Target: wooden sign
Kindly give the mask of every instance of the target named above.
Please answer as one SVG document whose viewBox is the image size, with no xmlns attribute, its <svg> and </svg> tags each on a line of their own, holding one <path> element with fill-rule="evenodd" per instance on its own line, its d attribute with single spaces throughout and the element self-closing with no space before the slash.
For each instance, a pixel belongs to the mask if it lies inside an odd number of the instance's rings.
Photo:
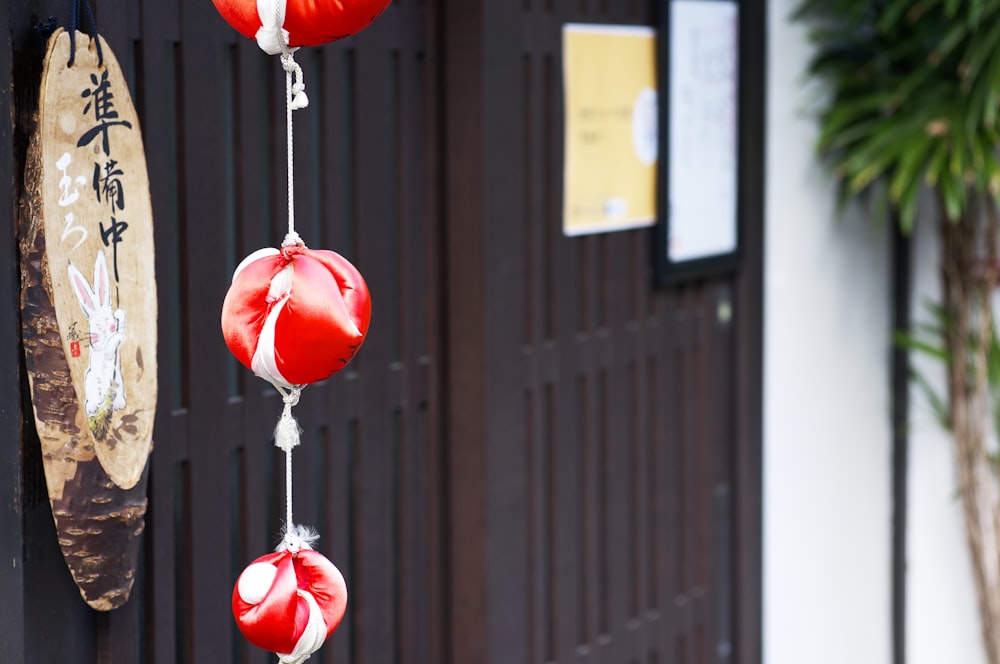
<svg viewBox="0 0 1000 664">
<path fill-rule="evenodd" d="M 28 151 L 21 215 L 22 329 L 36 425 L 42 448 L 45 475 L 60 546 L 85 602 L 97 610 L 110 610 L 127 602 L 138 561 L 138 538 L 144 528 L 147 468 L 157 396 L 156 329 L 157 315 L 152 216 L 147 172 L 139 124 L 121 69 L 108 45 L 101 39 L 102 65 L 95 40 L 77 31 L 74 64 L 69 67 L 71 34 L 60 29 L 50 39 L 43 69 L 37 124 Z"/>
</svg>

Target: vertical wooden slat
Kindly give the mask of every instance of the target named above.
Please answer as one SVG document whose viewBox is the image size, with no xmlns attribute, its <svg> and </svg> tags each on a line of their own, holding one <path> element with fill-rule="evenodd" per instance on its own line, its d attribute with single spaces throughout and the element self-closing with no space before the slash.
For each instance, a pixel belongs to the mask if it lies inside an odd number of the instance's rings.
<svg viewBox="0 0 1000 664">
<path fill-rule="evenodd" d="M 539 79 L 540 115 L 535 119 L 539 132 L 536 139 L 542 147 L 541 158 L 537 166 L 535 187 L 540 193 L 540 215 L 537 220 L 542 229 L 542 250 L 543 262 L 541 267 L 543 300 L 543 338 L 551 341 L 556 333 L 557 320 L 560 304 L 556 298 L 557 280 L 571 275 L 558 273 L 561 267 L 557 252 L 566 249 L 565 242 L 559 243 L 560 226 L 559 195 L 554 185 L 561 180 L 561 159 L 557 152 L 560 142 L 556 134 L 557 90 L 559 74 L 554 56 L 551 52 L 545 52 L 539 59 Z"/>
<path fill-rule="evenodd" d="M 730 377 L 735 360 L 731 312 L 733 291 L 729 284 L 722 284 L 712 293 L 711 304 L 714 310 L 713 323 L 713 346 L 719 350 L 712 357 L 713 366 L 711 394 L 728 393 L 730 406 L 722 418 L 708 409 L 713 422 L 713 447 L 716 453 L 713 461 L 712 506 L 714 529 L 712 535 L 714 554 L 712 564 L 713 583 L 711 624 L 712 662 L 731 662 L 733 645 L 732 618 L 734 611 L 734 571 L 735 566 L 733 485 L 736 431 L 734 425 L 736 414 L 736 397 Z"/>
<path fill-rule="evenodd" d="M 520 144 L 523 194 L 521 221 L 522 227 L 522 257 L 525 267 L 521 280 L 522 302 L 522 344 L 524 349 L 526 382 L 523 389 L 523 405 L 526 479 L 525 532 L 527 556 L 526 587 L 531 589 L 525 601 L 526 645 L 529 664 L 548 661 L 550 648 L 549 620 L 551 600 L 545 562 L 547 558 L 546 546 L 547 512 L 542 509 L 544 492 L 544 435 L 542 412 L 539 363 L 542 355 L 541 343 L 547 319 L 543 274 L 545 241 L 543 226 L 538 220 L 543 216 L 542 193 L 536 182 L 540 165 L 543 161 L 544 141 L 540 139 L 540 106 L 545 93 L 541 92 L 537 58 L 525 52 L 521 57 L 521 105 L 522 139 Z"/>
<path fill-rule="evenodd" d="M 355 226 L 357 222 L 354 179 L 356 174 L 357 152 L 356 138 L 353 131 L 356 105 L 356 71 L 353 48 L 340 46 L 336 48 L 325 48 L 322 69 L 321 90 L 324 122 L 321 127 L 320 141 L 322 145 L 322 178 L 320 185 L 325 194 L 324 203 L 326 218 L 322 240 L 325 245 L 352 260 L 357 254 Z"/>
<path fill-rule="evenodd" d="M 477 217 L 483 228 L 484 262 L 476 268 L 485 283 L 485 375 L 489 376 L 486 422 L 488 427 L 486 463 L 488 468 L 487 547 L 489 604 L 487 642 L 488 661 L 525 661 L 529 657 L 525 649 L 527 626 L 522 611 L 507 611 L 491 608 L 521 606 L 532 590 L 525 586 L 527 555 L 524 529 L 526 465 L 525 450 L 519 436 L 523 423 L 522 326 L 513 313 L 519 311 L 524 269 L 520 248 L 524 246 L 523 226 L 509 223 L 523 210 L 520 170 L 523 152 L 518 147 L 523 139 L 522 115 L 515 109 L 523 108 L 520 53 L 510 48 L 518 42 L 522 24 L 520 15 L 507 3 L 484 2 L 484 26 L 481 67 L 483 107 L 479 131 L 483 133 L 484 153 L 481 175 L 485 184 Z M 543 412 L 537 413 L 544 428 L 545 418 L 555 416 L 553 398 L 540 393 Z M 553 445 L 554 432 L 543 433 L 546 445 Z M 551 493 L 545 499 L 551 505 Z"/>
<path fill-rule="evenodd" d="M 594 402 L 594 410 L 596 419 L 597 455 L 596 461 L 597 475 L 597 487 L 595 509 L 597 517 L 597 555 L 597 643 L 606 648 L 611 642 L 613 611 L 611 596 L 611 551 L 612 539 L 611 521 L 614 516 L 610 508 L 610 497 L 613 491 L 612 484 L 613 474 L 611 468 L 612 447 L 610 423 L 608 412 L 609 395 L 610 391 L 607 367 L 599 367 L 596 371 L 596 398 Z"/>
<path fill-rule="evenodd" d="M 353 536 L 355 532 L 353 525 L 352 514 L 356 504 L 356 493 L 353 478 L 358 442 L 357 420 L 342 415 L 331 423 L 325 443 L 327 464 L 325 475 L 328 482 L 328 519 L 323 525 L 324 541 L 321 551 L 339 567 L 346 578 L 354 578 Z M 348 585 L 349 605 L 344 621 L 338 631 L 324 649 L 327 660 L 334 662 L 352 662 L 354 646 L 355 587 Z"/>
<path fill-rule="evenodd" d="M 421 466 L 426 473 L 427 497 L 424 568 L 427 573 L 427 592 L 424 606 L 420 607 L 426 620 L 427 662 L 446 662 L 448 624 L 446 616 L 449 606 L 446 594 L 449 582 L 446 550 L 446 457 L 444 413 L 445 404 L 443 378 L 445 360 L 444 292 L 443 256 L 444 252 L 443 195 L 443 133 L 441 124 L 444 113 L 441 77 L 442 68 L 441 2 L 419 0 L 424 37 L 418 48 L 418 61 L 420 66 L 422 123 L 412 128 L 420 138 L 420 163 L 416 172 L 425 174 L 416 182 L 421 192 L 417 199 L 422 202 L 422 220 L 424 261 L 420 266 L 423 277 L 423 309 L 415 314 L 420 316 L 423 338 L 417 337 L 412 346 L 417 358 L 422 389 L 413 391 L 421 416 L 422 432 L 426 438 L 426 459 Z"/>
<path fill-rule="evenodd" d="M 402 447 L 406 439 L 403 434 L 403 412 L 401 408 L 391 409 L 388 418 L 389 430 L 387 438 L 389 447 L 388 453 L 390 471 L 388 488 L 391 514 L 389 522 L 390 531 L 389 546 L 394 555 L 391 594 L 391 626 L 393 630 L 389 653 L 389 661 L 400 662 L 404 648 L 403 639 L 409 624 L 404 602 L 408 598 L 409 580 L 405 574 L 404 518 L 405 513 L 403 496 L 410 498 L 409 466 L 406 462 L 409 456 L 402 453 Z"/>
<path fill-rule="evenodd" d="M 190 418 L 188 436 L 199 441 L 219 441 L 191 445 L 189 467 L 190 493 L 184 500 L 191 510 L 184 526 L 189 529 L 190 550 L 184 576 L 192 602 L 185 609 L 191 625 L 186 650 L 192 661 L 229 661 L 231 657 L 229 596 L 231 592 L 229 538 L 218 535 L 227 531 L 230 522 L 228 501 L 218 499 L 229 493 L 224 482 L 220 488 L 220 479 L 229 477 L 227 438 L 222 413 L 226 404 L 227 351 L 218 335 L 204 335 L 203 330 L 218 329 L 218 307 L 223 299 L 229 276 L 220 255 L 227 240 L 223 220 L 226 210 L 222 179 L 228 157 L 219 128 L 229 121 L 222 111 L 219 82 L 232 72 L 225 62 L 227 47 L 222 40 L 214 8 L 203 2 L 184 0 L 182 6 L 181 98 L 184 104 L 181 117 L 181 209 L 180 226 L 181 248 L 187 259 L 182 276 L 182 292 L 191 309 L 184 334 L 199 341 L 190 345 L 187 359 Z"/>
<path fill-rule="evenodd" d="M 186 356 L 190 337 L 183 332 L 189 314 L 182 302 L 182 271 L 185 261 L 180 245 L 180 194 L 179 167 L 182 149 L 179 144 L 180 50 L 178 41 L 162 37 L 158 31 L 169 19 L 169 7 L 163 3 L 148 2 L 143 15 L 143 31 L 146 36 L 138 48 L 142 65 L 140 80 L 158 80 L 158 85 L 141 85 L 143 95 L 136 100 L 143 128 L 150 182 L 150 194 L 153 207 L 159 320 L 157 339 L 159 360 L 158 418 L 154 430 L 154 442 L 161 438 L 157 432 L 164 429 L 165 419 L 172 411 L 185 406 L 185 377 L 181 365 L 182 358 Z"/>
<path fill-rule="evenodd" d="M 136 101 L 142 123 L 150 181 L 150 191 L 153 208 L 159 302 L 158 340 L 159 402 L 154 431 L 154 450 L 151 457 L 150 498 L 146 536 L 146 583 L 141 596 L 146 605 L 148 640 L 143 656 L 150 662 L 160 664 L 177 662 L 181 654 L 178 650 L 178 616 L 183 615 L 183 607 L 177 604 L 184 571 L 177 556 L 181 525 L 175 515 L 184 487 L 178 486 L 176 469 L 186 454 L 185 417 L 174 415 L 184 402 L 184 380 L 180 366 L 187 347 L 183 330 L 188 317 L 182 306 L 180 268 L 183 262 L 179 244 L 180 197 L 178 128 L 180 76 L 179 59 L 179 31 L 176 8 L 165 3 L 145 1 L 142 6 L 142 39 L 137 50 L 142 67 L 139 79 L 145 81 L 159 80 L 159 85 L 141 85 L 142 94 Z"/>
<path fill-rule="evenodd" d="M 129 47 L 129 35 L 128 30 L 129 8 L 126 0 L 96 0 L 91 3 L 97 20 L 99 32 L 115 53 L 123 67 L 127 67 Z M 134 78 L 134 71 L 130 74 L 126 72 L 126 79 Z M 89 33 L 89 25 L 86 25 L 87 30 Z"/>
<path fill-rule="evenodd" d="M 528 557 L 526 576 L 526 587 L 533 590 L 526 599 L 525 615 L 527 636 L 526 645 L 530 664 L 545 661 L 548 647 L 545 619 L 548 613 L 547 594 L 536 590 L 545 586 L 546 580 L 543 562 L 545 557 L 544 512 L 539 507 L 541 501 L 539 489 L 542 485 L 544 470 L 542 448 L 544 435 L 540 426 L 539 412 L 541 408 L 537 390 L 528 388 L 524 393 L 524 428 L 526 480 L 525 512 L 526 546 Z"/>
<path fill-rule="evenodd" d="M 662 606 L 664 566 L 661 532 L 666 515 L 663 502 L 665 492 L 661 482 L 661 466 L 664 455 L 660 408 L 664 396 L 660 386 L 660 366 L 664 363 L 657 354 L 646 359 L 643 378 L 645 382 L 647 396 L 644 412 L 640 415 L 646 422 L 647 457 L 642 471 L 645 477 L 646 523 L 646 539 L 645 562 L 648 575 L 642 592 L 646 619 L 652 623 L 653 636 L 649 641 L 650 660 L 658 657 L 663 648 L 663 633 L 668 630 Z"/>
<path fill-rule="evenodd" d="M 673 601 L 677 615 L 676 632 L 679 647 L 683 644 L 683 662 L 694 664 L 691 653 L 692 641 L 689 636 L 693 628 L 691 586 L 693 564 L 692 489 L 694 470 L 694 451 L 690 442 L 693 437 L 691 376 L 693 372 L 689 351 L 693 334 L 693 324 L 690 311 L 690 293 L 686 291 L 679 296 L 683 326 L 678 326 L 679 347 L 675 349 L 675 381 L 674 394 L 678 407 L 674 413 L 676 423 L 674 443 L 677 456 L 673 479 L 676 500 L 677 528 L 671 535 L 676 541 L 675 585 L 673 591 Z"/>
<path fill-rule="evenodd" d="M 694 512 L 692 516 L 697 526 L 693 533 L 693 540 L 695 563 L 691 580 L 691 594 L 693 599 L 695 647 L 695 662 L 708 664 L 710 613 L 712 598 L 711 565 L 715 548 L 710 535 L 713 530 L 711 493 L 713 484 L 712 461 L 714 454 L 708 403 L 707 399 L 711 382 L 711 352 L 708 342 L 712 320 L 708 302 L 709 288 L 699 288 L 695 305 L 696 319 L 695 345 L 692 352 L 696 379 L 694 387 L 693 417 L 695 432 L 692 442 L 695 454 L 695 479 L 693 487 Z M 724 395 L 720 395 L 720 403 L 725 403 Z M 720 405 L 714 404 L 713 410 Z"/>
<path fill-rule="evenodd" d="M 402 365 L 405 395 L 413 394 L 419 387 L 419 358 L 425 338 L 423 334 L 424 290 L 427 284 L 423 271 L 423 204 L 420 198 L 421 182 L 411 174 L 420 173 L 421 157 L 426 154 L 420 140 L 426 81 L 415 49 L 409 44 L 398 52 L 393 74 L 396 92 L 397 144 L 398 152 L 396 230 L 399 270 L 397 276 L 399 335 L 397 354 Z M 398 460 L 399 476 L 396 498 L 398 566 L 396 660 L 400 664 L 413 664 L 427 657 L 426 620 L 426 604 L 422 601 L 427 595 L 425 563 L 422 536 L 426 531 L 427 492 L 425 467 L 427 442 L 423 414 L 415 399 L 403 397 L 397 414 L 396 455 Z M 411 17 L 412 7 L 398 9 Z"/>
<path fill-rule="evenodd" d="M 459 629 L 449 630 L 448 660 L 450 664 L 488 662 L 486 524 L 487 497 L 481 488 L 486 485 L 486 385 L 484 380 L 485 354 L 484 276 L 480 272 L 485 250 L 481 203 L 484 190 L 483 102 L 481 71 L 484 46 L 481 38 L 484 20 L 481 3 L 442 0 L 444 23 L 444 80 L 447 84 L 444 114 L 447 188 L 444 203 L 448 276 L 445 296 L 450 308 L 445 335 L 449 351 L 446 380 L 449 387 L 446 408 L 450 441 L 462 441 L 448 446 L 450 533 L 447 554 L 452 569 L 449 598 L 452 615 L 462 616 Z"/>
<path fill-rule="evenodd" d="M 176 169 L 176 148 L 174 118 L 176 94 L 176 74 L 173 69 L 173 43 L 157 33 L 156 28 L 162 25 L 169 12 L 165 3 L 146 2 L 141 5 L 140 40 L 136 47 L 136 88 L 134 100 L 142 128 L 146 155 L 156 155 L 155 159 L 147 158 L 151 202 L 153 207 L 153 224 L 157 281 L 159 319 L 157 323 L 158 351 L 158 410 L 154 428 L 154 450 L 158 441 L 165 441 L 166 414 L 179 405 L 178 390 L 171 362 L 162 360 L 175 358 L 178 339 L 175 326 L 167 321 L 179 321 L 180 314 L 172 282 L 177 270 L 171 270 L 176 252 L 171 251 L 168 242 L 175 235 L 177 218 L 175 210 L 176 190 L 174 173 Z M 157 457 L 152 456 L 151 482 L 155 482 Z M 155 78 L 162 82 L 158 85 L 148 85 L 144 82 Z M 151 499 L 150 510 L 155 508 Z"/>
<path fill-rule="evenodd" d="M 33 439 L 22 432 L 22 415 L 28 411 L 22 401 L 21 384 L 22 363 L 17 320 L 12 320 L 0 329 L 0 365 L 19 369 L 4 371 L 0 380 L 0 399 L 11 406 L 0 411 L 0 438 L 6 442 L 0 449 L 0 531 L 5 534 L 0 543 L 0 591 L 5 600 L 0 607 L 0 625 L 4 625 L 4 638 L 0 639 L 0 661 L 26 661 L 26 619 L 23 612 L 25 601 L 25 533 L 22 508 L 22 446 Z M 16 117 L 12 112 L 16 102 L 11 92 L 16 88 L 18 77 L 13 67 L 15 56 L 24 46 L 24 28 L 14 31 L 12 19 L 23 18 L 8 7 L 0 11 L 0 34 L 9 36 L 11 43 L 9 48 L 0 49 L 0 70 L 7 84 L 0 86 L 0 116 L 5 118 Z M 0 187 L 0 208 L 8 219 L 18 219 L 18 196 L 23 155 L 18 158 L 13 140 L 2 140 L 0 144 L 0 180 L 9 186 Z M 13 313 L 20 308 L 18 276 L 16 270 L 5 270 L 0 275 L 0 309 Z M 17 224 L 9 223 L 0 235 L 0 256 L 5 265 L 17 265 Z"/>
<path fill-rule="evenodd" d="M 393 193 L 386 193 L 393 188 L 398 156 L 394 133 L 396 108 L 393 97 L 393 56 L 385 44 L 386 25 L 380 21 L 358 44 L 356 108 L 364 110 L 357 115 L 356 133 L 358 144 L 358 218 L 360 222 L 356 263 L 366 278 L 374 299 L 384 295 L 388 301 L 379 323 L 371 327 L 360 359 L 363 428 L 359 448 L 360 463 L 356 468 L 361 484 L 358 559 L 354 562 L 356 609 L 354 616 L 357 638 L 354 663 L 363 664 L 390 661 L 396 649 L 396 617 L 395 607 L 397 551 L 393 547 L 394 538 L 395 506 L 392 499 L 392 479 L 396 471 L 391 421 L 392 406 L 385 402 L 387 369 L 395 359 L 396 309 L 392 267 L 395 225 Z"/>
<path fill-rule="evenodd" d="M 579 586 L 579 618 L 577 651 L 582 655 L 589 655 L 596 632 L 594 627 L 596 574 L 594 567 L 595 556 L 594 497 L 595 480 L 594 476 L 596 465 L 594 457 L 595 439 L 592 419 L 586 415 L 591 411 L 590 404 L 593 380 L 588 373 L 582 373 L 577 379 L 577 410 L 580 421 L 579 459 L 579 514 L 577 543 L 580 553 L 580 561 L 576 582 Z"/>
<path fill-rule="evenodd" d="M 100 613 L 95 616 L 95 626 L 97 638 L 97 660 L 103 664 L 132 664 L 140 661 L 140 654 L 143 650 L 143 634 L 140 628 L 140 614 L 141 601 L 129 602 L 119 609 L 108 613 Z M 141 573 L 137 573 L 136 583 L 141 580 Z M 140 595 L 141 591 L 135 594 Z"/>
<path fill-rule="evenodd" d="M 192 513 L 192 495 L 190 463 L 185 460 L 175 464 L 171 478 L 175 490 L 172 514 L 172 530 L 171 535 L 172 559 L 179 569 L 173 576 L 174 584 L 171 606 L 173 610 L 174 631 L 168 635 L 175 641 L 175 656 L 178 661 L 191 661 L 194 655 L 195 645 L 195 637 L 193 625 L 193 612 L 188 609 L 194 604 L 194 589 L 190 572 L 193 566 L 193 537 L 191 525 Z"/>
<path fill-rule="evenodd" d="M 524 404 L 528 498 L 524 506 L 527 521 L 528 571 L 526 576 L 529 655 L 532 663 L 552 661 L 557 647 L 555 630 L 556 610 L 556 573 L 553 562 L 555 557 L 553 531 L 558 527 L 554 521 L 551 479 L 555 473 L 554 468 L 553 396 L 548 367 L 551 361 L 543 340 L 552 335 L 553 321 L 550 311 L 549 261 L 551 245 L 544 225 L 546 193 L 539 183 L 545 169 L 547 146 L 544 131 L 544 106 L 549 92 L 543 87 L 541 61 L 536 52 L 524 48 L 520 54 L 519 88 L 521 132 L 519 144 L 522 178 L 522 225 L 520 229 L 525 270 L 520 279 L 523 296 L 523 344 L 529 364 L 523 389 L 526 397 Z"/>
<path fill-rule="evenodd" d="M 386 164 L 384 194 L 388 202 L 386 236 L 388 243 L 384 256 L 384 263 L 388 272 L 386 282 L 387 290 L 385 294 L 393 303 L 388 312 L 384 324 L 389 334 L 389 367 L 399 367 L 405 351 L 405 315 L 408 303 L 404 299 L 405 288 L 404 281 L 409 265 L 409 253 L 403 245 L 402 240 L 405 235 L 403 208 L 403 191 L 407 165 L 403 158 L 402 140 L 403 116 L 407 113 L 402 99 L 401 56 L 399 48 L 389 48 L 385 86 L 387 95 L 386 107 L 391 114 L 384 128 L 390 154 Z"/>
<path fill-rule="evenodd" d="M 753 91 L 766 88 L 764 55 L 767 51 L 767 3 L 759 1 L 741 3 L 740 41 L 741 45 L 740 75 L 741 81 L 739 103 L 743 120 L 739 133 L 741 161 L 748 166 L 741 169 L 739 185 L 743 230 L 739 240 L 743 248 L 744 263 L 736 282 L 735 359 L 736 388 L 734 497 L 736 501 L 735 518 L 735 604 L 734 648 L 736 661 L 757 664 L 763 660 L 762 645 L 762 512 L 763 457 L 762 390 L 758 389 L 763 377 L 763 292 L 764 256 L 763 183 L 764 173 L 765 109 L 763 96 Z"/>
<path fill-rule="evenodd" d="M 540 274 L 540 243 L 536 236 L 541 225 L 536 223 L 540 198 L 534 182 L 534 171 L 540 159 L 536 156 L 543 143 L 538 138 L 536 102 L 540 98 L 535 70 L 536 59 L 527 53 L 521 56 L 522 76 L 522 119 L 524 136 L 521 145 L 522 152 L 523 204 L 520 220 L 524 228 L 522 232 L 524 240 L 522 251 L 525 268 L 522 284 L 522 298 L 523 342 L 525 349 L 533 357 L 537 351 L 532 347 L 537 338 L 537 326 L 543 315 L 543 305 L 539 294 L 542 290 L 538 287 L 536 276 Z"/>
<path fill-rule="evenodd" d="M 294 132 L 303 134 L 295 140 L 296 210 L 296 230 L 309 247 L 322 247 L 322 191 L 319 185 L 322 175 L 321 161 L 322 116 L 328 109 L 322 108 L 320 95 L 305 108 L 294 113 Z M 324 73 L 322 67 L 322 50 L 315 48 L 299 49 L 295 58 L 303 70 L 303 78 L 307 91 L 315 93 L 319 89 Z"/>
<path fill-rule="evenodd" d="M 539 508 L 543 525 L 543 544 L 540 565 L 540 582 L 538 589 L 543 595 L 543 613 L 539 616 L 541 620 L 540 630 L 543 635 L 543 653 L 545 662 L 556 661 L 561 642 L 560 635 L 557 629 L 557 613 L 559 609 L 558 583 L 560 575 L 555 562 L 561 552 L 557 548 L 557 532 L 562 530 L 557 519 L 559 507 L 556 503 L 557 478 L 562 474 L 557 464 L 558 430 L 555 397 L 555 386 L 549 382 L 540 387 L 541 417 L 541 472 L 538 476 L 539 482 L 537 490 L 541 498 Z"/>
<path fill-rule="evenodd" d="M 641 422 L 639 415 L 641 403 L 640 385 L 636 363 L 632 361 L 626 365 L 625 376 L 626 398 L 628 403 L 627 418 L 627 470 L 626 474 L 628 487 L 626 520 L 627 524 L 628 596 L 628 620 L 630 624 L 638 620 L 640 615 L 640 589 L 644 574 L 640 552 L 642 548 L 642 536 L 640 526 L 643 522 L 642 517 L 645 506 L 643 477 L 639 470 L 642 456 L 641 439 L 643 434 L 640 430 Z"/>
<path fill-rule="evenodd" d="M 426 473 L 420 472 L 426 465 L 427 437 L 419 425 L 423 419 L 423 413 L 414 408 L 407 420 L 397 443 L 401 473 L 396 509 L 399 521 L 400 586 L 397 599 L 399 606 L 397 647 L 399 664 L 412 664 L 427 661 L 429 644 L 427 605 L 426 599 L 431 591 L 427 583 L 425 544 L 424 535 L 427 531 L 427 511 L 429 504 L 427 493 Z"/>
<path fill-rule="evenodd" d="M 544 145 L 535 186 L 542 192 L 542 215 L 538 220 L 547 233 L 544 285 L 547 291 L 546 341 L 555 346 L 556 375 L 545 389 L 556 410 L 550 437 L 556 448 L 552 455 L 553 465 L 548 481 L 554 485 L 547 489 L 554 494 L 555 509 L 550 517 L 556 534 L 552 554 L 555 559 L 551 567 L 555 576 L 550 609 L 555 627 L 555 647 L 547 661 L 568 661 L 579 647 L 580 599 L 578 581 L 582 558 L 576 546 L 577 536 L 575 529 L 581 508 L 578 492 L 580 431 L 575 410 L 578 404 L 574 378 L 580 373 L 578 345 L 572 342 L 578 331 L 580 318 L 579 245 L 561 235 L 561 197 L 558 184 L 562 179 L 561 90 L 561 72 L 557 49 L 548 38 L 535 46 L 540 53 L 540 76 L 541 116 L 535 119 L 540 132 L 537 139 Z M 526 50 L 534 48 L 526 43 L 522 48 Z"/>
<path fill-rule="evenodd" d="M 632 644 L 628 632 L 630 572 L 629 567 L 628 497 L 630 490 L 628 471 L 629 438 L 627 377 L 625 362 L 613 354 L 608 359 L 608 425 L 612 441 L 609 453 L 610 492 L 608 499 L 611 544 L 609 548 L 609 628 L 613 641 L 609 649 L 615 661 L 626 661 Z M 606 295 L 607 331 L 612 349 L 625 348 L 627 341 L 623 336 L 623 324 L 627 316 L 627 300 L 623 298 L 622 275 L 626 267 L 621 251 L 621 232 L 607 237 L 607 274 L 602 285 Z"/>
</svg>

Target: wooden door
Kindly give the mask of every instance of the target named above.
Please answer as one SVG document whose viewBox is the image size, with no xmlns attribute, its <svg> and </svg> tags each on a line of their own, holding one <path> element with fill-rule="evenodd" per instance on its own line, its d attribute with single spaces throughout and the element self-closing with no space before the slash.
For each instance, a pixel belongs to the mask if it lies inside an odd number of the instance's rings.
<svg viewBox="0 0 1000 664">
<path fill-rule="evenodd" d="M 450 506 L 451 603 L 456 621 L 450 632 L 453 662 L 520 663 L 698 664 L 759 661 L 759 448 L 760 184 L 761 60 L 762 5 L 745 4 L 746 58 L 741 212 L 745 230 L 742 262 L 735 273 L 654 291 L 649 229 L 579 237 L 562 235 L 563 127 L 561 29 L 566 22 L 648 25 L 669 2 L 581 0 L 524 0 L 520 3 L 445 1 L 446 230 L 448 265 L 448 403 L 450 495 L 462 498 Z"/>
</svg>

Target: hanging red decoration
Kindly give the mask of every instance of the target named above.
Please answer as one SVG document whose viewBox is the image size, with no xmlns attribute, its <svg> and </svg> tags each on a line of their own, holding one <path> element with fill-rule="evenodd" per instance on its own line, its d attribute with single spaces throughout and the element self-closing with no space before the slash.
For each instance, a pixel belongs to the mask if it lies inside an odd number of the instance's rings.
<svg viewBox="0 0 1000 664">
<path fill-rule="evenodd" d="M 371 305 L 368 289 L 361 275 L 353 265 L 337 253 L 327 250 L 310 250 L 299 244 L 278 249 L 261 249 L 248 256 L 237 268 L 222 309 L 222 329 L 225 340 L 232 353 L 257 375 L 283 387 L 313 383 L 324 379 L 345 367 L 361 346 L 370 323 Z"/>
<path fill-rule="evenodd" d="M 293 47 L 321 45 L 358 33 L 369 25 L 391 4 L 391 0 L 288 0 L 283 12 L 284 21 L 277 24 L 288 32 L 288 45 Z M 231 26 L 246 37 L 257 38 L 260 31 L 275 13 L 273 7 L 280 0 L 213 0 L 218 11 Z M 263 22 L 261 16 L 267 17 Z"/>
<path fill-rule="evenodd" d="M 293 112 L 308 106 L 302 69 L 293 59 L 297 47 L 326 43 L 361 31 L 383 12 L 392 0 L 212 0 L 224 18 L 242 34 L 254 38 L 264 52 L 278 56 L 286 75 L 286 119 L 288 231 L 280 249 L 268 248 L 253 252 L 238 265 L 223 305 L 221 324 L 225 343 L 239 361 L 275 386 L 285 405 L 274 433 L 275 446 L 285 452 L 285 520 L 281 542 L 275 553 L 258 558 L 243 571 L 232 595 L 232 613 L 242 633 L 254 645 L 278 654 L 280 664 L 301 664 L 327 640 L 344 616 L 347 600 L 346 583 L 334 564 L 311 548 L 319 534 L 293 522 L 292 451 L 301 441 L 299 425 L 292 413 L 304 386 L 325 379 L 345 367 L 359 350 L 369 327 L 372 306 L 365 280 L 352 264 L 334 251 L 307 249 L 295 229 Z"/>
<path fill-rule="evenodd" d="M 238 627 L 247 640 L 256 646 L 277 653 L 281 663 L 301 663 L 321 646 L 339 624 L 345 613 L 347 601 L 346 585 L 340 572 L 327 558 L 304 545 L 299 551 L 282 550 L 260 557 L 248 566 L 239 577 L 232 595 L 232 608 Z"/>
</svg>

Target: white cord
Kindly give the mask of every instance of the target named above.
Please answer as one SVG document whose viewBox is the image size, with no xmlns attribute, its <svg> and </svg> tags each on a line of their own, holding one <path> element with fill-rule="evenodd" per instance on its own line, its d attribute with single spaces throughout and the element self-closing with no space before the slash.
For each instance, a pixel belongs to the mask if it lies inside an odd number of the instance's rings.
<svg viewBox="0 0 1000 664">
<path fill-rule="evenodd" d="M 290 449 L 286 451 L 286 524 L 289 524 L 289 528 L 294 523 L 292 514 L 293 510 L 292 471 L 292 451 Z"/>
<path fill-rule="evenodd" d="M 309 102 L 305 92 L 302 69 L 294 59 L 295 48 L 289 47 L 289 33 L 283 28 L 287 0 L 257 0 L 258 13 L 262 24 L 256 36 L 259 46 L 267 53 L 273 55 L 280 54 L 280 62 L 286 74 L 286 141 L 287 149 L 288 231 L 281 247 L 301 245 L 302 241 L 295 228 L 293 111 L 307 107 Z M 295 525 L 293 521 L 293 492 L 292 451 L 300 442 L 301 429 L 291 412 L 292 407 L 298 403 L 302 386 L 292 386 L 290 390 L 271 382 L 283 397 L 284 409 L 275 430 L 275 445 L 286 453 L 286 516 L 284 537 L 279 547 L 294 553 L 303 547 L 308 548 L 318 536 L 313 532 Z"/>
<path fill-rule="evenodd" d="M 305 94 L 301 68 L 293 59 L 293 50 L 285 50 L 281 55 L 281 62 L 286 74 L 286 127 L 287 157 L 288 214 L 288 231 L 281 246 L 301 245 L 302 241 L 295 229 L 293 121 L 293 111 L 304 107 L 309 103 Z M 275 433 L 275 444 L 286 452 L 286 540 L 293 529 L 292 510 L 293 495 L 292 464 L 292 449 L 299 444 L 301 431 L 296 420 L 291 413 L 291 408 L 298 403 L 301 390 L 301 386 L 293 386 L 289 392 L 274 384 L 282 395 L 285 405 Z M 288 549 L 298 550 L 298 542 L 288 542 Z"/>
<path fill-rule="evenodd" d="M 275 430 L 275 446 L 282 450 L 286 453 L 286 533 L 291 532 L 293 527 L 293 513 L 292 509 L 293 501 L 292 457 L 292 451 L 300 442 L 301 429 L 291 412 L 292 408 L 298 403 L 301 392 L 301 386 L 293 386 L 290 390 L 286 390 L 275 384 L 276 389 L 281 393 L 284 403 L 283 411 Z"/>
<path fill-rule="evenodd" d="M 302 245 L 302 240 L 295 230 L 294 219 L 294 160 L 292 111 L 307 107 L 309 102 L 304 90 L 302 68 L 294 61 L 294 53 L 297 49 L 289 45 L 289 33 L 283 28 L 287 0 L 257 0 L 257 12 L 262 24 L 255 37 L 261 49 L 271 55 L 280 55 L 281 64 L 286 73 L 286 122 L 288 194 L 288 232 L 281 246 Z"/>
<path fill-rule="evenodd" d="M 294 49 L 288 49 L 282 52 L 280 59 L 286 74 L 286 131 L 287 153 L 288 207 L 288 232 L 281 246 L 302 244 L 302 240 L 295 230 L 294 207 L 294 156 L 293 111 L 305 108 L 308 104 L 308 98 L 304 91 L 303 75 L 301 68 L 294 60 Z"/>
</svg>

